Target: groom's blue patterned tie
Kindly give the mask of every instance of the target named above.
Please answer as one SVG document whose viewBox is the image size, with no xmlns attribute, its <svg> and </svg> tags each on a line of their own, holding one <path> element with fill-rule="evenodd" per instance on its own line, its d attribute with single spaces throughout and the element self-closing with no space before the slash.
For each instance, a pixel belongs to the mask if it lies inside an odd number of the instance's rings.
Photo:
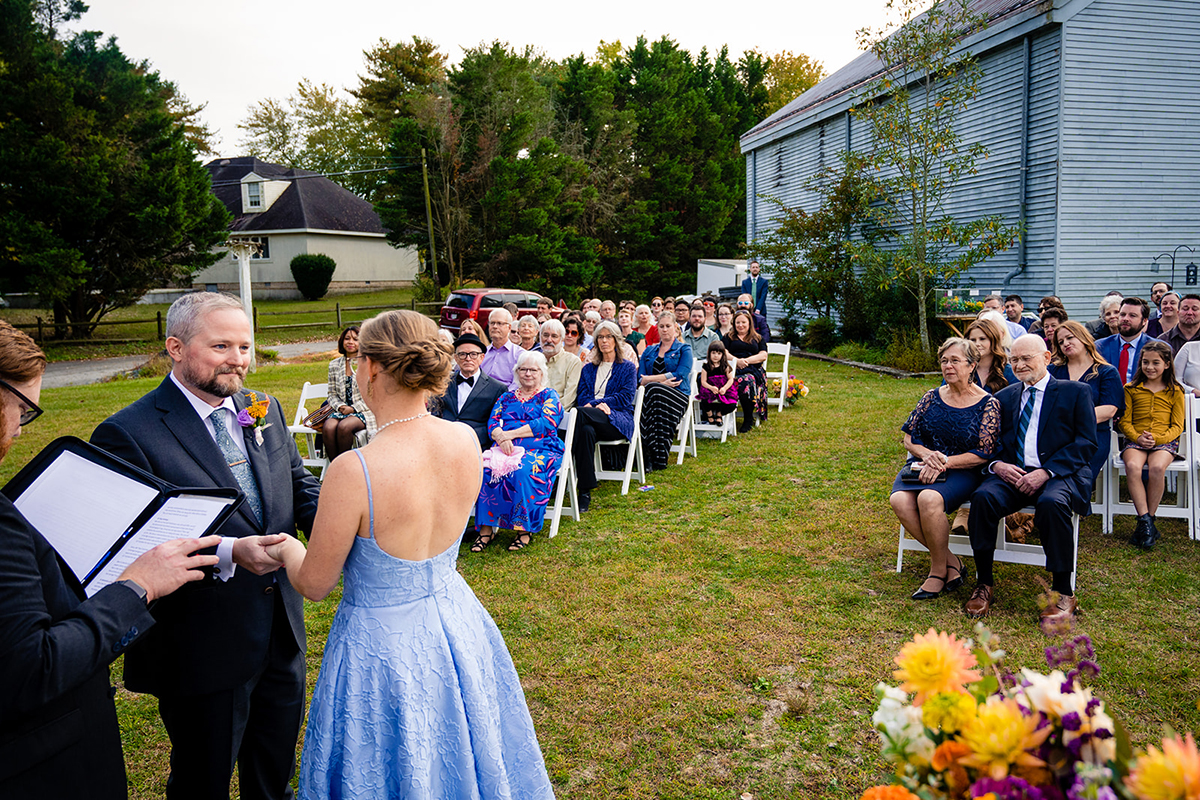
<svg viewBox="0 0 1200 800">
<path fill-rule="evenodd" d="M 1025 451 L 1025 442 L 1031 420 L 1033 413 L 1037 389 L 1034 387 L 1030 387 L 1029 392 L 1029 396 L 1022 410 L 1017 429 L 1017 439 L 1016 443 L 1020 464 L 1024 469 Z"/>
<path fill-rule="evenodd" d="M 226 408 L 216 408 L 210 416 L 217 444 L 244 494 L 247 502 L 257 519 L 261 522 L 263 518 L 259 490 L 247 457 L 238 448 L 228 432 L 225 422 Z"/>
</svg>

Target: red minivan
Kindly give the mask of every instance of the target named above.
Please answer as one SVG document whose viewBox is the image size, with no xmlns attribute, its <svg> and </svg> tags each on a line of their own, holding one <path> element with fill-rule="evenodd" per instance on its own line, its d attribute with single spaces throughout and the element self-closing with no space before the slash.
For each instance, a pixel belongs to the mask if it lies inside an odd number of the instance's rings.
<svg viewBox="0 0 1200 800">
<path fill-rule="evenodd" d="M 537 314 L 537 302 L 543 298 L 537 293 L 511 289 L 481 288 L 479 289 L 462 289 L 451 293 L 441 309 L 440 326 L 457 333 L 463 321 L 468 318 L 474 319 L 486 330 L 491 310 L 510 302 L 514 303 L 518 309 L 518 317 Z M 559 318 L 564 310 L 552 305 L 550 311 L 553 318 Z"/>
</svg>

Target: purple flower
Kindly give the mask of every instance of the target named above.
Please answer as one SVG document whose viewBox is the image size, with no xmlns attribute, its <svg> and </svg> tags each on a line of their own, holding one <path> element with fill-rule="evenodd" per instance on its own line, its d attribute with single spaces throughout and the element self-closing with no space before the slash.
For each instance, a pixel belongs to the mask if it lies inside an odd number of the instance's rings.
<svg viewBox="0 0 1200 800">
<path fill-rule="evenodd" d="M 1085 710 L 1088 716 L 1092 716 L 1098 708 L 1102 705 L 1102 701 L 1097 698 L 1093 698 L 1086 704 Z"/>
<path fill-rule="evenodd" d="M 1079 714 L 1076 712 L 1070 712 L 1062 717 L 1062 723 L 1065 730 L 1074 732 L 1080 729 L 1082 723 Z"/>
<path fill-rule="evenodd" d="M 237 415 L 237 422 L 243 427 L 249 427 L 254 425 L 254 419 L 250 415 L 246 409 L 241 409 Z"/>
<path fill-rule="evenodd" d="M 1094 660 L 1084 658 L 1080 660 L 1078 666 L 1081 673 L 1094 677 L 1098 676 L 1100 673 L 1100 666 Z"/>
<path fill-rule="evenodd" d="M 999 780 L 985 777 L 978 780 L 971 786 L 970 792 L 972 797 L 976 797 L 990 793 L 994 794 L 997 800 L 1045 800 L 1045 796 L 1041 790 L 1031 785 L 1024 780 L 1011 775 Z"/>
</svg>

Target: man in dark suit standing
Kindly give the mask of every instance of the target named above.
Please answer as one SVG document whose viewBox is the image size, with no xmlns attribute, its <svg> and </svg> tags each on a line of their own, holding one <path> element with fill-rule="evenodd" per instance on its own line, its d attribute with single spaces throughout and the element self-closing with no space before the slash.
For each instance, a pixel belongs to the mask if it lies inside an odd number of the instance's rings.
<svg viewBox="0 0 1200 800">
<path fill-rule="evenodd" d="M 190 581 L 204 578 L 199 568 L 215 564 L 216 556 L 190 554 L 216 544 L 218 536 L 170 541 L 142 554 L 113 582 L 86 599 L 76 592 L 78 581 L 68 582 L 55 551 L 6 496 L 0 495 L 0 798 L 73 797 L 120 800 L 128 796 L 119 729 L 109 677 L 109 665 L 155 623 L 146 605 Z M 0 461 L 24 426 L 37 418 L 45 356 L 28 336 L 0 320 Z"/>
<path fill-rule="evenodd" d="M 496 401 L 507 389 L 505 385 L 489 376 L 480 369 L 485 349 L 480 339 L 473 334 L 464 334 L 455 340 L 454 346 L 457 369 L 444 395 L 439 398 L 437 416 L 445 420 L 462 422 L 469 425 L 476 433 L 482 450 L 492 446 L 487 427 L 490 416 Z"/>
<path fill-rule="evenodd" d="M 166 348 L 174 367 L 160 386 L 101 424 L 91 436 L 94 444 L 176 485 L 238 487 L 247 500 L 222 527 L 215 580 L 190 586 L 159 603 L 153 613 L 158 625 L 125 656 L 125 684 L 132 691 L 155 694 L 172 746 L 167 798 L 227 798 L 235 761 L 242 798 L 288 798 L 305 696 L 305 640 L 302 600 L 264 548 L 301 528 L 308 533 L 315 515 L 320 484 L 304 468 L 276 399 L 241 391 L 252 348 L 250 323 L 240 303 L 230 296 L 198 291 L 176 301 L 168 311 Z"/>
<path fill-rule="evenodd" d="M 753 309 L 756 313 L 765 317 L 766 311 L 766 300 L 769 287 L 768 279 L 759 276 L 760 268 L 759 262 L 753 260 L 747 265 L 751 275 L 741 282 L 741 294 L 750 295 Z"/>
<path fill-rule="evenodd" d="M 1035 507 L 1034 520 L 1046 552 L 1046 569 L 1052 573 L 1052 589 L 1060 595 L 1056 603 L 1042 610 L 1040 623 L 1046 632 L 1073 622 L 1077 608 L 1070 574 L 1075 570 L 1071 512 L 1085 514 L 1090 505 L 1092 478 L 1089 462 L 1096 449 L 1096 420 L 1090 389 L 1083 383 L 1056 380 L 1046 372 L 1051 357 L 1043 340 L 1035 334 L 1021 336 L 1012 346 L 1010 364 L 1021 383 L 1010 385 L 995 395 L 1001 404 L 1001 441 L 997 459 L 984 468 L 989 474 L 971 498 L 969 530 L 979 583 L 964 607 L 969 617 L 986 616 L 995 600 L 993 565 L 997 526 L 1006 515 L 1032 503 Z"/>
</svg>

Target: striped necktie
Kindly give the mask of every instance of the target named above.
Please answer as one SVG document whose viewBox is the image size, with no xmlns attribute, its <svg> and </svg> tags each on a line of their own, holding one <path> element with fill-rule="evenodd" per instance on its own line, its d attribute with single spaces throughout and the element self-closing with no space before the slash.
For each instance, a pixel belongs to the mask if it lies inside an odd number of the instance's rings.
<svg viewBox="0 0 1200 800">
<path fill-rule="evenodd" d="M 217 444 L 237 482 L 256 518 L 262 523 L 261 496 L 247 457 L 238 448 L 228 432 L 225 422 L 226 408 L 216 408 L 210 416 Z"/>
<path fill-rule="evenodd" d="M 1034 408 L 1037 389 L 1034 387 L 1029 387 L 1029 396 L 1022 410 L 1017 429 L 1017 437 L 1016 444 L 1020 463 L 1023 469 L 1025 460 L 1025 442 L 1032 417 Z"/>
</svg>

